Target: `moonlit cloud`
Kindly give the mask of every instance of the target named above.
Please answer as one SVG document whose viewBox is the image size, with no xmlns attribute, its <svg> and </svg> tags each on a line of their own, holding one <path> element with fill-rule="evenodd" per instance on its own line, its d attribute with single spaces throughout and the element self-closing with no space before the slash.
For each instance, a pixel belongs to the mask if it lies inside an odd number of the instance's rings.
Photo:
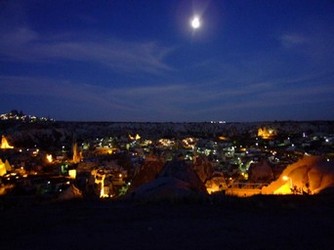
<svg viewBox="0 0 334 250">
<path fill-rule="evenodd" d="M 113 39 L 109 39 L 103 36 L 99 39 L 92 40 L 79 39 L 74 35 L 57 40 L 57 36 L 49 37 L 43 37 L 36 32 L 27 28 L 19 28 L 14 31 L 0 35 L 0 55 L 4 56 L 3 60 L 15 61 L 38 62 L 49 63 L 64 60 L 80 62 L 93 62 L 118 71 L 133 72 L 157 73 L 171 70 L 173 69 L 164 62 L 165 57 L 170 53 L 171 49 L 160 46 L 155 42 L 129 42 Z"/>
<path fill-rule="evenodd" d="M 106 108 L 107 107 L 121 109 L 128 109 L 124 104 L 119 104 L 113 100 L 103 98 L 106 93 L 108 93 L 108 89 L 94 85 L 82 83 L 78 84 L 68 81 L 64 81 L 46 78 L 14 76 L 0 76 L 1 86 L 3 95 L 32 96 L 38 103 L 39 97 L 45 97 L 57 99 L 61 102 L 71 100 L 71 101 L 85 103 L 91 105 L 95 105 Z"/>
<path fill-rule="evenodd" d="M 297 52 L 301 55 L 305 56 L 310 60 L 312 60 L 312 63 L 316 65 L 319 64 L 324 64 L 320 67 L 327 66 L 329 65 L 326 62 L 333 60 L 334 50 L 332 45 L 334 41 L 334 37 L 333 32 L 326 32 L 315 29 L 305 35 L 300 34 L 296 33 L 286 33 L 279 37 L 279 41 L 280 41 L 283 48 L 287 49 L 287 52 Z"/>
<path fill-rule="evenodd" d="M 71 101 L 71 105 L 93 107 L 97 110 L 103 110 L 119 114 L 119 117 L 130 117 L 138 121 L 145 121 L 144 117 L 157 121 L 165 121 L 164 117 L 174 116 L 176 120 L 195 121 L 199 117 L 209 115 L 216 116 L 220 114 L 228 114 L 231 118 L 235 113 L 262 109 L 269 109 L 277 107 L 286 108 L 290 105 L 297 106 L 308 104 L 331 101 L 331 95 L 334 91 L 334 87 L 330 84 L 318 86 L 311 86 L 300 88 L 300 84 L 309 79 L 295 79 L 292 85 L 284 90 L 280 89 L 281 79 L 271 82 L 261 82 L 249 84 L 239 88 L 227 87 L 222 90 L 215 87 L 218 83 L 199 84 L 189 87 L 189 83 L 170 84 L 162 83 L 153 86 L 111 87 L 103 87 L 88 83 L 78 83 L 67 81 L 60 81 L 55 79 L 15 76 L 0 76 L 2 95 L 31 96 L 39 106 L 43 106 L 45 96 L 55 100 L 61 103 Z M 56 112 L 58 106 L 49 106 L 50 110 Z"/>
<path fill-rule="evenodd" d="M 304 36 L 297 34 L 285 34 L 280 37 L 280 41 L 281 40 L 283 46 L 287 48 L 291 48 L 296 46 L 301 45 L 307 42 L 307 40 Z"/>
</svg>

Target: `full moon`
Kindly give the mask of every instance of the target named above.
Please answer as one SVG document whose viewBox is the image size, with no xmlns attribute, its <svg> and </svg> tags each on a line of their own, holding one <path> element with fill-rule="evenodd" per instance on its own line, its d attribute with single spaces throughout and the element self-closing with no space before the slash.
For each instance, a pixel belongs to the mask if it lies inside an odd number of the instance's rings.
<svg viewBox="0 0 334 250">
<path fill-rule="evenodd" d="M 200 27 L 201 23 L 199 17 L 195 16 L 191 21 L 191 25 L 193 29 L 198 29 Z"/>
</svg>

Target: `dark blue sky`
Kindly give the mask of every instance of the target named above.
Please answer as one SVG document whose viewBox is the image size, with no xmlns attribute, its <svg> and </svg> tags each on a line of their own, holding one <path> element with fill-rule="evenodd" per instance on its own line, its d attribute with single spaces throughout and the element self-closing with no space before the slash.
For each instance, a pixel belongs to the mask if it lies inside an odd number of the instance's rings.
<svg viewBox="0 0 334 250">
<path fill-rule="evenodd" d="M 334 120 L 334 2 L 329 0 L 278 1 L 270 0 L 257 1 L 217 0 L 208 1 L 194 0 L 185 1 L 169 0 L 102 0 L 98 1 L 4 0 L 0 2 L 0 114 L 15 109 L 39 116 L 49 116 L 59 120 L 94 121 L 208 121 L 212 120 L 241 121 L 304 120 Z M 202 22 L 201 28 L 194 30 L 190 27 L 190 18 L 195 14 L 200 15 Z"/>
</svg>

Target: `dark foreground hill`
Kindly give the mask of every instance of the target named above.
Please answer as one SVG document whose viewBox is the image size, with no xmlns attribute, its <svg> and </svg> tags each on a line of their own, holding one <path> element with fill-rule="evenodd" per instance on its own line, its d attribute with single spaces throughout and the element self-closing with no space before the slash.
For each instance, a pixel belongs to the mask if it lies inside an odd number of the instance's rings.
<svg viewBox="0 0 334 250">
<path fill-rule="evenodd" d="M 24 200 L 7 198 L 1 199 L 1 231 L 0 235 L 1 249 L 332 249 L 334 242 L 333 234 L 334 230 L 334 197 L 329 194 L 319 196 L 262 196 L 242 199 L 223 196 L 218 196 L 206 201 L 163 201 L 147 203 L 111 201 L 93 201 L 77 200 L 59 203 L 51 203 L 43 204 Z"/>
</svg>

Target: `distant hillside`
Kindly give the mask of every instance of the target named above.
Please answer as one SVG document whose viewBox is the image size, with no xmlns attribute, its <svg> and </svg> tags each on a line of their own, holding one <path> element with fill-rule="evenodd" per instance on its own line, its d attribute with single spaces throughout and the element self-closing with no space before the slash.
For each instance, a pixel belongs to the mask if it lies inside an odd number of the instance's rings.
<svg viewBox="0 0 334 250">
<path fill-rule="evenodd" d="M 12 144 L 16 145 L 27 144 L 50 145 L 66 143 L 73 143 L 73 139 L 78 141 L 100 137 L 116 137 L 139 133 L 142 137 L 151 139 L 164 138 L 178 138 L 190 136 L 205 138 L 214 138 L 223 135 L 230 138 L 238 137 L 242 136 L 253 137 L 257 136 L 257 129 L 263 127 L 269 127 L 278 131 L 278 135 L 285 136 L 301 135 L 304 133 L 310 134 L 319 133 L 334 134 L 334 121 L 321 121 L 299 122 L 263 122 L 241 123 L 226 123 L 222 124 L 218 123 L 153 123 L 109 122 L 45 122 L 27 123 L 15 121 L 0 121 L 0 133 L 6 135 Z"/>
</svg>

